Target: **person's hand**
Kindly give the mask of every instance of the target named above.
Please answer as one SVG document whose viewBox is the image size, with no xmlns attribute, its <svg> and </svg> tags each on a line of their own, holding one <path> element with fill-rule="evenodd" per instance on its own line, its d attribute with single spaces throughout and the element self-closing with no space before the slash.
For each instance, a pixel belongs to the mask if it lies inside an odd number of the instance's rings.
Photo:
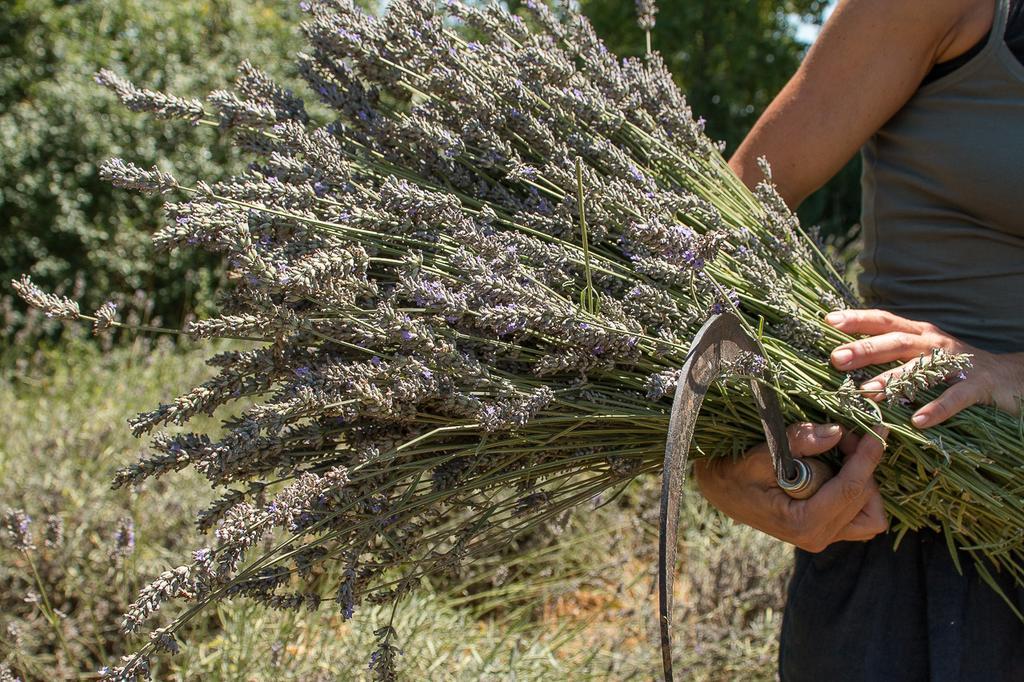
<svg viewBox="0 0 1024 682">
<path fill-rule="evenodd" d="M 699 489 L 706 499 L 731 518 L 815 554 L 836 541 L 865 541 L 887 530 L 888 524 L 873 473 L 884 452 L 884 444 L 872 435 L 857 435 L 837 425 L 818 425 L 803 423 L 789 426 L 787 433 L 792 453 L 799 457 L 819 455 L 838 445 L 845 457 L 841 470 L 807 500 L 793 500 L 777 484 L 767 444 L 755 446 L 742 459 L 710 458 L 695 461 L 693 470 Z M 889 432 L 878 426 L 875 432 L 884 439 Z"/>
<path fill-rule="evenodd" d="M 831 362 L 838 370 L 849 371 L 894 361 L 909 362 L 938 348 L 951 353 L 971 353 L 972 366 L 965 379 L 948 387 L 939 397 L 916 411 L 911 420 L 914 426 L 922 429 L 937 425 L 970 406 L 976 404 L 993 405 L 1011 414 L 1020 414 L 1021 398 L 1024 394 L 1024 353 L 994 354 L 970 346 L 929 323 L 910 320 L 882 310 L 866 309 L 834 312 L 826 315 L 825 322 L 851 336 L 868 335 L 862 339 L 838 346 L 831 352 Z M 900 371 L 902 367 L 887 371 L 860 385 L 862 390 L 870 392 L 866 397 L 881 401 L 885 384 L 890 376 Z"/>
</svg>

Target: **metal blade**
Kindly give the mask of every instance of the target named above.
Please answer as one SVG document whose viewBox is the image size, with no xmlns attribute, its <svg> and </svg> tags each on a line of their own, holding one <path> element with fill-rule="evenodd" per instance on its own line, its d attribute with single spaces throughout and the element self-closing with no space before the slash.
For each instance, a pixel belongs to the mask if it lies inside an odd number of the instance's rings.
<svg viewBox="0 0 1024 682">
<path fill-rule="evenodd" d="M 680 505 L 689 450 L 700 407 L 710 386 L 721 375 L 724 365 L 738 359 L 746 352 L 762 353 L 757 343 L 743 328 L 739 319 L 733 313 L 723 313 L 708 320 L 695 337 L 679 378 L 670 418 L 663 472 L 659 549 L 659 614 L 664 677 L 667 682 L 673 681 L 671 646 L 672 641 L 671 620 Z M 788 478 L 796 476 L 796 466 L 789 451 L 781 409 L 773 392 L 753 380 L 751 384 L 776 472 Z"/>
</svg>

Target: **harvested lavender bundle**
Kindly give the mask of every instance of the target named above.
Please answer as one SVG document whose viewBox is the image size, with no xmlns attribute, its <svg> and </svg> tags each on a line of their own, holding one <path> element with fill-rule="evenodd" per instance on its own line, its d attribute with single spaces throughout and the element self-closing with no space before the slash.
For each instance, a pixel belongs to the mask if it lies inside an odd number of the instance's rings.
<svg viewBox="0 0 1024 682">
<path fill-rule="evenodd" d="M 298 55 L 298 70 L 331 119 L 319 121 L 295 94 L 243 63 L 234 93 L 217 91 L 203 103 L 141 89 L 105 71 L 97 78 L 134 110 L 223 129 L 254 159 L 244 176 L 189 185 L 162 172 L 111 160 L 102 172 L 118 186 L 180 197 L 166 204 L 168 223 L 153 236 L 158 249 L 201 248 L 223 255 L 230 272 L 220 315 L 190 324 L 193 337 L 254 340 L 255 348 L 218 353 L 209 360 L 217 376 L 132 421 L 136 436 L 151 435 L 151 452 L 116 476 L 121 487 L 191 467 L 222 492 L 197 518 L 211 543 L 145 588 L 122 624 L 127 634 L 141 631 L 165 601 L 186 602 L 178 616 L 106 677 L 125 680 L 146 671 L 153 652 L 176 649 L 175 632 L 205 606 L 229 597 L 247 597 L 272 608 L 316 608 L 327 602 L 350 619 L 364 601 L 398 601 L 422 575 L 451 572 L 581 503 L 661 467 L 672 389 L 694 333 L 711 313 L 734 311 L 758 340 L 764 355 L 746 358 L 732 370 L 775 389 L 789 419 L 832 420 L 865 430 L 884 420 L 891 430 L 889 455 L 879 468 L 880 486 L 896 529 L 943 529 L 952 545 L 975 548 L 980 563 L 1022 575 L 1024 505 L 1016 473 L 1024 458 L 1017 420 L 993 410 L 974 408 L 928 433 L 909 428 L 907 407 L 869 402 L 827 362 L 829 349 L 849 339 L 821 321 L 828 311 L 858 302 L 767 180 L 752 193 L 735 177 L 690 111 L 658 55 L 620 61 L 607 51 L 583 16 L 558 21 L 543 5 L 528 3 L 530 22 L 497 8 L 396 0 L 380 18 L 362 13 L 348 0 L 304 2 L 309 53 Z M 756 410 L 740 381 L 707 396 L 695 436 L 695 456 L 735 455 L 763 437 Z M 88 320 L 100 329 L 123 326 L 109 309 L 87 316 L 72 302 L 44 294 L 23 278 L 17 290 L 56 317 Z M 159 429 L 242 402 L 221 433 L 172 433 Z M 381 627 L 371 668 L 380 680 L 394 677 L 398 633 Z M 949 373 L 923 361 L 903 382 L 914 400 Z M 324 589 L 315 569 L 328 562 L 342 567 L 339 583 Z M 932 357 L 960 371 L 965 358 Z"/>
</svg>

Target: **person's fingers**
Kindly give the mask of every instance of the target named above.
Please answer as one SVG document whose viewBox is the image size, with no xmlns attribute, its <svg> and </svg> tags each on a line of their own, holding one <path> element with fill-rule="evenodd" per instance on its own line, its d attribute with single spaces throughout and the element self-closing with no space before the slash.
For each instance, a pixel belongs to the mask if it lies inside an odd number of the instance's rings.
<svg viewBox="0 0 1024 682">
<path fill-rule="evenodd" d="M 874 335 L 900 331 L 918 334 L 937 331 L 933 325 L 927 323 L 907 319 L 886 311 L 874 309 L 855 309 L 832 312 L 825 316 L 826 323 L 843 332 L 852 335 Z"/>
<path fill-rule="evenodd" d="M 856 449 L 863 435 L 851 430 L 845 430 L 842 438 L 841 438 L 838 446 L 839 452 L 845 456 L 852 454 Z"/>
<path fill-rule="evenodd" d="M 701 458 L 693 463 L 693 476 L 702 495 L 715 506 L 732 518 L 784 540 L 792 541 L 787 535 L 790 497 L 778 486 L 777 477 L 767 445 L 763 443 L 751 448 L 743 458 Z M 828 451 L 840 441 L 844 430 L 840 425 L 831 424 L 796 423 L 786 429 L 791 453 L 799 457 L 817 455 Z"/>
<path fill-rule="evenodd" d="M 778 486 L 766 443 L 753 447 L 743 459 L 718 458 L 693 463 L 699 491 L 714 505 L 733 519 L 810 551 L 820 551 L 843 533 L 843 537 L 867 538 L 881 526 L 885 517 L 873 512 L 874 506 L 867 504 L 869 495 L 878 495 L 871 473 L 880 458 L 881 446 L 875 437 L 852 434 L 838 425 L 801 423 L 789 426 L 786 433 L 794 456 L 812 456 L 826 452 L 838 445 L 847 454 L 844 477 L 860 486 L 856 491 L 830 480 L 810 500 L 793 500 Z M 858 514 L 867 518 L 855 521 Z M 874 460 L 869 466 L 863 459 Z"/>
<path fill-rule="evenodd" d="M 903 331 L 895 331 L 873 336 L 837 346 L 832 352 L 830 358 L 832 363 L 837 369 L 849 371 L 872 365 L 879 365 L 895 361 L 909 360 L 931 351 L 934 341 L 931 337 Z"/>
<path fill-rule="evenodd" d="M 911 423 L 917 428 L 922 429 L 931 427 L 943 422 L 968 407 L 982 401 L 983 397 L 983 392 L 976 383 L 969 379 L 950 386 L 936 399 L 919 409 L 911 418 Z"/>
<path fill-rule="evenodd" d="M 846 483 L 854 483 L 863 488 L 873 481 L 873 472 L 881 460 L 885 447 L 885 440 L 890 432 L 884 425 L 876 425 L 873 430 L 876 436 L 868 434 L 862 435 L 855 449 L 847 455 L 838 474 L 835 478 L 835 483 L 839 486 Z M 839 490 L 832 490 L 829 494 L 835 494 Z"/>
<path fill-rule="evenodd" d="M 794 423 L 787 428 L 787 435 L 791 453 L 797 457 L 813 456 L 827 452 L 839 443 L 844 430 L 839 424 L 826 424 Z"/>
<path fill-rule="evenodd" d="M 884 509 L 884 505 L 876 486 L 873 492 L 869 496 L 864 506 L 847 526 L 841 530 L 835 541 L 866 541 L 888 530 L 889 524 Z"/>
<path fill-rule="evenodd" d="M 873 474 L 884 453 L 884 440 L 889 431 L 883 426 L 878 426 L 874 429 L 880 439 L 867 435 L 861 438 L 855 450 L 847 456 L 839 472 L 822 486 L 820 490 L 808 500 L 803 510 L 803 522 L 816 528 L 813 535 L 818 542 L 830 540 L 855 517 L 863 507 L 874 484 Z"/>
</svg>

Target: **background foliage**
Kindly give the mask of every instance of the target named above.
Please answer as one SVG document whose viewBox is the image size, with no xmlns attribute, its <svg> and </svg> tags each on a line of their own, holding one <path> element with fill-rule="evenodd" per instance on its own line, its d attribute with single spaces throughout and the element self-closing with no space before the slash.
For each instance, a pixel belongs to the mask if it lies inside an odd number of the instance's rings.
<svg viewBox="0 0 1024 682">
<path fill-rule="evenodd" d="M 83 309 L 95 309 L 112 295 L 130 296 L 140 288 L 155 293 L 155 313 L 174 325 L 186 311 L 209 302 L 218 276 L 211 263 L 197 263 L 193 255 L 154 256 L 147 236 L 161 218 L 159 200 L 116 189 L 99 179 L 98 166 L 106 157 L 121 156 L 147 167 L 155 164 L 184 178 L 221 176 L 240 163 L 229 146 L 218 141 L 217 131 L 184 125 L 164 125 L 126 110 L 115 98 L 92 81 L 93 73 L 104 66 L 147 86 L 196 97 L 230 82 L 237 64 L 247 56 L 278 76 L 291 67 L 292 55 L 301 45 L 296 30 L 299 13 L 295 3 L 278 0 L 12 0 L 0 14 L 0 280 L 9 295 L 8 281 L 26 271 L 43 287 L 72 291 L 77 278 Z M 23 327 L 20 305 L 8 322 Z"/>
</svg>

